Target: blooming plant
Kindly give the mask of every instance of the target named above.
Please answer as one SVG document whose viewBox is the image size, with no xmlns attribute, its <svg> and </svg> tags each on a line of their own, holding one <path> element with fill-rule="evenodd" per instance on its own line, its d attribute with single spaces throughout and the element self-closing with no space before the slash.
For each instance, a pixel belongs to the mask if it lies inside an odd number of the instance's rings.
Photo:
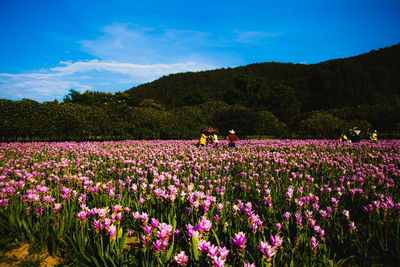
<svg viewBox="0 0 400 267">
<path fill-rule="evenodd" d="M 63 255 L 66 249 L 75 256 L 68 259 L 71 265 L 80 264 L 104 266 L 160 265 L 198 266 L 207 265 L 215 266 L 324 265 L 386 265 L 400 261 L 400 141 L 395 140 L 372 143 L 365 141 L 355 144 L 340 143 L 332 140 L 255 140 L 239 141 L 235 150 L 225 148 L 225 140 L 217 147 L 195 147 L 195 141 L 169 141 L 72 142 L 54 143 L 0 143 L 0 239 L 13 238 L 37 243 L 52 254 Z"/>
</svg>

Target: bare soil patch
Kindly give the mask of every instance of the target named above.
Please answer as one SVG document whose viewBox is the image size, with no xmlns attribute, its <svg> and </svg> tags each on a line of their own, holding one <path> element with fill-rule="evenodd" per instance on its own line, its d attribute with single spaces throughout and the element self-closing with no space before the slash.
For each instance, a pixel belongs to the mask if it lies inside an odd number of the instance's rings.
<svg viewBox="0 0 400 267">
<path fill-rule="evenodd" d="M 22 265 L 26 266 L 30 265 L 31 266 L 46 266 L 50 267 L 53 266 L 57 266 L 61 263 L 61 259 L 50 256 L 46 251 L 40 254 L 30 254 L 29 252 L 30 244 L 24 243 L 19 247 L 6 252 L 3 257 L 2 261 L 0 263 L 0 267 L 5 267 Z"/>
</svg>

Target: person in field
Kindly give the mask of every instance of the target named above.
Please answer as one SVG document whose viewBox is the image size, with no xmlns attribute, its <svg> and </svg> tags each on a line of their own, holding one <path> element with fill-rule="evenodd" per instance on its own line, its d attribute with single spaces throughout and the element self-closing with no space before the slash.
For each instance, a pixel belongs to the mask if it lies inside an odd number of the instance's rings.
<svg viewBox="0 0 400 267">
<path fill-rule="evenodd" d="M 232 147 L 235 148 L 236 146 L 236 142 L 238 139 L 239 138 L 235 135 L 235 131 L 234 130 L 230 130 L 229 132 L 229 136 L 228 134 L 227 138 L 229 142 L 228 147 Z"/>
<path fill-rule="evenodd" d="M 217 137 L 216 133 L 213 133 L 211 136 L 213 145 L 215 146 L 213 147 L 218 147 L 218 135 Z"/>
<path fill-rule="evenodd" d="M 199 142 L 199 146 L 200 146 L 204 147 L 208 138 L 206 134 L 203 132 L 201 135 Z"/>
<path fill-rule="evenodd" d="M 378 138 L 377 131 L 375 130 L 371 133 L 370 140 L 376 143 L 378 140 Z"/>
<path fill-rule="evenodd" d="M 342 142 L 349 142 L 349 140 L 346 134 L 344 133 L 343 133 L 340 138 L 339 140 Z"/>
</svg>

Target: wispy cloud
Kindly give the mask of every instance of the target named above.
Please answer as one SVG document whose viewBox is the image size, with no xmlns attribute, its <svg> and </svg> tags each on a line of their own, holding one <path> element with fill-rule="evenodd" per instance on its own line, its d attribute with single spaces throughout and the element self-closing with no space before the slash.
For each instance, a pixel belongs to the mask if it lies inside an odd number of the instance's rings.
<svg viewBox="0 0 400 267">
<path fill-rule="evenodd" d="M 235 41 L 239 43 L 248 44 L 252 44 L 252 45 L 261 43 L 273 37 L 276 37 L 282 35 L 282 33 L 275 33 L 260 31 L 240 31 L 236 29 L 234 31 L 236 35 Z"/>
<path fill-rule="evenodd" d="M 139 64 L 172 63 L 191 61 L 203 63 L 208 62 L 215 62 L 212 56 L 203 52 L 207 49 L 221 45 L 221 40 L 207 32 L 189 30 L 173 29 L 168 29 L 161 26 L 157 28 L 142 27 L 138 25 L 116 23 L 102 28 L 101 34 L 95 39 L 91 40 L 83 40 L 79 42 L 82 46 L 83 50 L 90 54 L 102 59 L 110 60 L 134 62 Z"/>
<path fill-rule="evenodd" d="M 60 62 L 59 66 L 46 70 L 42 70 L 39 72 L 23 74 L 10 74 L 4 73 L 0 74 L 0 98 L 17 99 L 24 98 L 28 98 L 40 101 L 52 100 L 56 98 L 60 100 L 72 88 L 79 91 L 92 90 L 100 91 L 104 90 L 111 91 L 125 90 L 135 85 L 153 80 L 165 75 L 172 73 L 191 71 L 196 71 L 213 68 L 211 65 L 202 65 L 192 62 L 169 64 L 136 64 L 112 61 L 91 60 L 89 61 L 67 62 Z"/>
</svg>

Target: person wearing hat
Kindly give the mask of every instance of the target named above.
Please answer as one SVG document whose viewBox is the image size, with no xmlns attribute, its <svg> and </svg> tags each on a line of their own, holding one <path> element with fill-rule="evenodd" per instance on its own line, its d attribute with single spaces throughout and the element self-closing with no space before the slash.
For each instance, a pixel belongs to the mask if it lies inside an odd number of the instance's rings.
<svg viewBox="0 0 400 267">
<path fill-rule="evenodd" d="M 229 136 L 228 134 L 227 138 L 229 142 L 228 147 L 236 147 L 236 145 L 235 144 L 238 139 L 239 138 L 235 135 L 235 131 L 234 130 L 230 130 L 229 132 Z"/>
<path fill-rule="evenodd" d="M 212 142 L 214 146 L 214 147 L 218 147 L 218 137 L 215 132 L 211 135 Z"/>
<path fill-rule="evenodd" d="M 377 132 L 378 131 L 374 130 L 370 137 L 370 140 L 376 143 L 378 140 Z"/>
</svg>

